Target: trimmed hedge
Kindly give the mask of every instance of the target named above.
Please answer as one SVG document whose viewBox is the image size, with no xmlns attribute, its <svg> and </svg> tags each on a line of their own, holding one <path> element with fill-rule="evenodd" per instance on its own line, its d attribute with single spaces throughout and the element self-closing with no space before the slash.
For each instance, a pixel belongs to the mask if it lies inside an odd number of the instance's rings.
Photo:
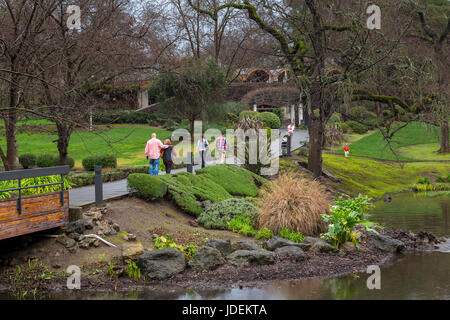
<svg viewBox="0 0 450 320">
<path fill-rule="evenodd" d="M 260 186 L 268 182 L 268 180 L 250 171 L 238 166 L 227 164 L 219 165 L 207 167 L 196 171 L 197 175 L 206 177 L 224 188 L 229 194 L 237 196 L 247 196 L 254 197 L 258 195 Z"/>
<path fill-rule="evenodd" d="M 137 191 L 138 196 L 143 199 L 152 201 L 159 198 L 163 198 L 166 194 L 168 189 L 167 185 L 156 176 L 154 176 L 147 174 L 137 173 L 135 174 L 130 174 L 128 177 L 128 187 L 129 189 Z"/>
<path fill-rule="evenodd" d="M 115 155 L 93 155 L 95 156 L 90 156 L 83 159 L 82 162 L 83 168 L 87 171 L 94 171 L 94 167 L 97 166 L 102 166 L 102 168 L 116 168 L 117 166 L 117 159 Z"/>
<path fill-rule="evenodd" d="M 280 119 L 275 113 L 269 112 L 263 112 L 258 114 L 257 118 L 266 124 L 266 126 L 272 129 L 278 129 L 281 127 L 281 123 Z"/>
<path fill-rule="evenodd" d="M 255 111 L 247 110 L 240 112 L 239 117 L 240 119 L 245 118 L 258 119 L 262 121 L 266 126 L 272 129 L 279 129 L 281 126 L 281 121 L 279 117 L 274 113 L 270 112 L 264 112 L 260 113 Z"/>
<path fill-rule="evenodd" d="M 251 203 L 243 199 L 235 199 L 233 198 L 207 206 L 198 219 L 199 224 L 208 229 L 220 229 L 224 230 L 228 229 L 228 223 L 234 219 L 241 216 L 249 218 L 252 224 L 256 226 L 258 222 L 258 208 Z"/>
<path fill-rule="evenodd" d="M 112 182 L 120 180 L 125 179 L 131 174 L 135 173 L 139 173 L 148 174 L 149 170 L 149 166 L 140 166 L 138 167 L 134 167 L 120 168 L 108 171 L 102 173 L 102 180 L 104 183 L 108 182 Z M 85 172 L 87 173 L 76 174 L 69 176 L 70 180 L 74 185 L 76 187 L 81 187 L 95 184 L 94 179 L 96 175 L 92 172 Z"/>
<path fill-rule="evenodd" d="M 72 168 L 75 166 L 75 162 L 73 158 L 68 156 L 66 158 L 65 165 L 69 165 L 71 169 Z M 54 156 L 54 164 L 55 166 L 59 166 L 60 165 L 59 161 L 60 162 L 59 156 Z"/>
<path fill-rule="evenodd" d="M 186 172 L 182 172 L 174 175 L 163 175 L 158 178 L 167 184 L 169 194 L 179 207 L 186 212 L 195 216 L 199 216 L 202 212 L 202 207 L 199 201 L 204 201 L 209 200 L 212 202 L 219 202 L 231 198 L 231 195 L 222 187 L 218 184 L 204 176 L 191 174 Z"/>
<path fill-rule="evenodd" d="M 37 157 L 33 154 L 24 154 L 19 157 L 19 162 L 25 170 L 35 166 L 36 165 Z"/>
<path fill-rule="evenodd" d="M 368 132 L 368 127 L 359 123 L 355 121 L 348 121 L 347 123 L 349 127 L 350 127 L 353 132 L 360 134 L 364 134 Z"/>
<path fill-rule="evenodd" d="M 45 155 L 39 155 L 36 160 L 36 164 L 37 166 L 42 168 L 49 167 L 53 167 L 54 165 L 54 156 L 47 154 L 43 154 Z"/>
</svg>

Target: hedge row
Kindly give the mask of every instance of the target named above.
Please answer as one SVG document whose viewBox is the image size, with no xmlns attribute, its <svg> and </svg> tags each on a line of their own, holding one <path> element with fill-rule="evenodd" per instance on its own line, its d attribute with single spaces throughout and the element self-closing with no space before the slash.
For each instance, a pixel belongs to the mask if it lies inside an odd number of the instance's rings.
<svg viewBox="0 0 450 320">
<path fill-rule="evenodd" d="M 259 187 L 269 181 L 268 180 L 244 168 L 233 165 L 227 164 L 223 165 L 206 167 L 202 169 L 196 170 L 197 175 L 204 176 L 220 185 L 228 192 L 232 195 L 254 197 L 258 195 Z"/>
<path fill-rule="evenodd" d="M 168 188 L 166 183 L 162 181 L 159 177 L 146 174 L 138 173 L 129 175 L 128 180 L 128 185 L 129 189 L 137 191 L 139 196 L 145 200 L 149 200 L 151 201 L 165 196 L 167 192 Z"/>
<path fill-rule="evenodd" d="M 262 121 L 266 126 L 272 129 L 279 129 L 281 126 L 281 121 L 279 117 L 275 113 L 269 112 L 262 112 L 260 113 L 255 111 L 245 110 L 240 113 L 239 118 L 245 118 L 245 117 L 258 119 Z"/>
<path fill-rule="evenodd" d="M 33 154 L 24 154 L 19 157 L 19 162 L 25 170 L 36 166 L 42 168 L 47 167 L 60 166 L 60 160 L 59 156 L 57 156 L 46 154 L 37 156 Z M 65 164 L 73 168 L 75 164 L 74 159 L 68 156 L 67 155 Z"/>
<path fill-rule="evenodd" d="M 82 162 L 83 168 L 87 171 L 94 171 L 94 167 L 97 166 L 102 166 L 102 168 L 116 168 L 117 166 L 117 159 L 115 155 L 92 155 L 94 156 L 89 156 L 83 159 Z"/>
<path fill-rule="evenodd" d="M 94 123 L 99 124 L 144 124 L 156 125 L 168 123 L 174 125 L 182 121 L 182 117 L 178 115 L 169 115 L 161 113 L 151 113 L 131 111 L 107 111 L 105 112 L 100 112 L 94 113 L 93 118 Z"/>
<path fill-rule="evenodd" d="M 131 174 L 135 173 L 139 173 L 148 174 L 149 170 L 149 166 L 138 166 L 140 167 L 119 168 L 114 170 L 108 171 L 102 173 L 102 180 L 104 183 L 108 182 L 112 182 L 125 179 Z M 75 174 L 70 175 L 70 180 L 74 185 L 74 187 L 81 187 L 95 184 L 95 173 L 91 172 L 85 172 L 87 173 Z"/>
</svg>

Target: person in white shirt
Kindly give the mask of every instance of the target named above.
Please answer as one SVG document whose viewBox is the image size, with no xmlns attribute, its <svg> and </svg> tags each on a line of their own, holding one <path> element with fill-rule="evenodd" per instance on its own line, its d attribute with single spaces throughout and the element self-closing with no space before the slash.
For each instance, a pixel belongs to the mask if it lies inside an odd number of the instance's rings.
<svg viewBox="0 0 450 320">
<path fill-rule="evenodd" d="M 202 135 L 197 144 L 196 152 L 199 152 L 202 160 L 201 168 L 204 168 L 206 164 L 205 160 L 206 156 L 206 153 L 209 146 L 208 140 Z"/>
<path fill-rule="evenodd" d="M 293 122 L 292 121 L 288 127 L 288 133 L 290 137 L 291 148 L 292 150 L 293 137 L 295 129 L 295 126 Z"/>
</svg>

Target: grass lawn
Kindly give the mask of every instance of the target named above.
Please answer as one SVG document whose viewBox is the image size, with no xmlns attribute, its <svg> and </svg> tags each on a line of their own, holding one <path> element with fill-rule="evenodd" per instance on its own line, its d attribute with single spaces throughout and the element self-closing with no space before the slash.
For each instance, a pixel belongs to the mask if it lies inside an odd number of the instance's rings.
<svg viewBox="0 0 450 320">
<path fill-rule="evenodd" d="M 405 157 L 420 161 L 427 160 L 431 160 L 450 161 L 450 154 L 443 154 L 436 151 L 440 149 L 440 143 L 431 143 L 429 144 L 424 144 L 416 145 L 405 147 L 400 148 L 399 151 L 400 154 Z"/>
<path fill-rule="evenodd" d="M 431 146 L 424 147 L 423 150 L 427 150 L 428 154 L 422 154 L 419 159 L 415 154 L 398 152 L 399 160 L 404 161 L 431 160 L 441 160 L 435 152 L 438 148 L 432 149 L 440 140 L 439 138 L 440 128 L 416 122 L 410 124 L 396 133 L 392 142 L 392 145 L 395 150 L 400 151 L 405 147 L 423 144 L 431 144 Z M 359 156 L 377 159 L 388 160 L 397 160 L 397 159 L 390 149 L 380 132 L 376 131 L 375 133 L 364 137 L 350 145 L 351 152 L 349 153 L 353 156 Z M 338 154 L 343 154 L 343 150 L 338 150 Z"/>
<path fill-rule="evenodd" d="M 144 154 L 145 144 L 150 138 L 152 133 L 155 132 L 158 138 L 162 140 L 171 136 L 171 132 L 165 130 L 144 126 L 118 126 L 111 129 L 106 130 L 98 130 L 94 132 L 81 131 L 77 131 L 72 134 L 69 147 L 69 155 L 75 159 L 77 168 L 82 168 L 81 163 L 82 159 L 90 155 L 99 154 L 115 154 L 118 159 L 118 166 L 132 166 L 147 165 L 147 161 Z M 26 153 L 32 153 L 37 155 L 44 154 L 58 155 L 56 144 L 57 135 L 49 134 L 27 133 L 20 133 L 18 136 L 19 155 Z M 5 139 L 1 139 L 1 146 L 5 148 Z"/>
<path fill-rule="evenodd" d="M 342 179 L 342 182 L 335 185 L 350 193 L 357 194 L 360 192 L 375 197 L 381 197 L 387 192 L 395 192 L 404 190 L 416 182 L 421 177 L 430 177 L 442 175 L 447 176 L 450 172 L 450 162 L 422 162 L 408 163 L 404 164 L 403 169 L 398 163 L 390 162 L 383 162 L 365 158 L 353 157 L 347 158 L 340 156 L 323 154 L 323 158 L 324 168 L 333 174 Z"/>
</svg>

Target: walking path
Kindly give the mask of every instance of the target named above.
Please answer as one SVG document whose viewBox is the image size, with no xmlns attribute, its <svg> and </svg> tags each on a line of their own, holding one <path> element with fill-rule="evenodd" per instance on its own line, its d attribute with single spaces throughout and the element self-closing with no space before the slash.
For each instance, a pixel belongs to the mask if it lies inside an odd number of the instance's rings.
<svg viewBox="0 0 450 320">
<path fill-rule="evenodd" d="M 83 206 L 95 203 L 95 187 L 94 185 L 88 186 L 69 190 L 70 206 Z M 104 200 L 108 200 L 127 195 L 129 192 L 127 186 L 127 178 L 119 181 L 111 182 L 103 184 L 103 196 Z M 301 130 L 297 130 L 294 132 L 292 152 L 293 151 L 301 147 L 303 143 L 308 140 L 308 135 L 307 131 Z M 227 158 L 227 164 L 236 164 L 234 158 Z M 281 138 L 288 133 L 286 129 L 281 129 L 280 134 Z M 218 161 L 212 161 L 207 163 L 207 166 L 213 166 L 217 165 Z M 186 168 L 172 170 L 173 173 L 181 172 L 185 172 Z M 195 165 L 193 170 L 200 169 L 201 165 Z M 166 173 L 161 171 L 158 173 L 162 175 Z M 281 153 L 281 147 L 280 149 L 280 155 Z"/>
</svg>

